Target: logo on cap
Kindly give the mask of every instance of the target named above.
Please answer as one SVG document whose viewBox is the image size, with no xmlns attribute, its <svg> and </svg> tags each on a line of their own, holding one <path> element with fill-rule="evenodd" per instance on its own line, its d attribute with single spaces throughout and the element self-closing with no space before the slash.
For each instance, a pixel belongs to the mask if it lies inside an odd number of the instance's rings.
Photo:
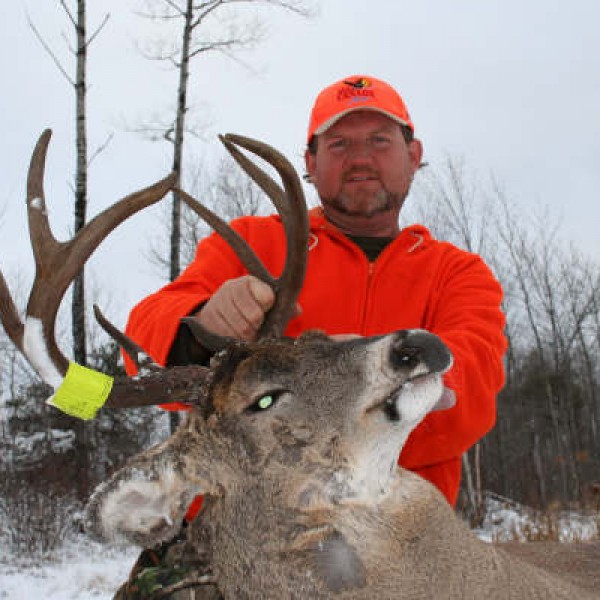
<svg viewBox="0 0 600 600">
<path fill-rule="evenodd" d="M 340 88 L 337 94 L 337 100 L 340 101 L 348 100 L 357 101 L 362 101 L 375 96 L 374 91 L 371 89 L 372 85 L 368 79 L 364 78 L 359 78 L 355 80 L 344 80 L 343 83 L 345 87 Z"/>
<path fill-rule="evenodd" d="M 343 83 L 357 89 L 361 89 L 366 88 L 371 86 L 371 82 L 368 79 L 364 78 L 359 78 L 353 81 L 344 80 L 344 82 Z"/>
</svg>

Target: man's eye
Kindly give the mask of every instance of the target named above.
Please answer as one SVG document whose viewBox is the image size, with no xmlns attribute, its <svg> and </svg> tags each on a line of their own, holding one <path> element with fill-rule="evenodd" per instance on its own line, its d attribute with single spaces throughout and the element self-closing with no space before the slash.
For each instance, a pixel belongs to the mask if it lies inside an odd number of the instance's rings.
<svg viewBox="0 0 600 600">
<path fill-rule="evenodd" d="M 348 144 L 347 140 L 341 139 L 331 141 L 328 145 L 328 149 L 333 152 L 342 152 L 347 148 Z"/>
<path fill-rule="evenodd" d="M 372 147 L 377 148 L 383 148 L 389 146 L 391 142 L 390 138 L 385 136 L 374 136 L 370 141 Z"/>
<path fill-rule="evenodd" d="M 282 394 L 281 390 L 276 392 L 271 392 L 260 397 L 252 404 L 247 407 L 245 411 L 252 412 L 261 412 L 267 410 L 273 406 Z"/>
</svg>

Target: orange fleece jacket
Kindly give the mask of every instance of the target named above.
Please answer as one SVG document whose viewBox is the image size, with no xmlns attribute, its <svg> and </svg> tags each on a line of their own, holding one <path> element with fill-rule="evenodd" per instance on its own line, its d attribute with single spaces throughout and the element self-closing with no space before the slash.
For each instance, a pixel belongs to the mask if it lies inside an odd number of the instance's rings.
<svg viewBox="0 0 600 600">
<path fill-rule="evenodd" d="M 445 384 L 455 392 L 457 403 L 452 409 L 431 413 L 410 436 L 398 460 L 402 466 L 416 472 L 436 485 L 452 505 L 456 501 L 460 480 L 462 454 L 490 430 L 495 421 L 495 397 L 504 382 L 503 355 L 507 347 L 503 331 L 505 320 L 500 308 L 502 293 L 500 285 L 480 257 L 434 239 L 424 226 L 414 225 L 403 229 L 372 264 L 358 246 L 325 220 L 321 208 L 310 212 L 310 246 L 306 279 L 299 298 L 303 313 L 289 323 L 286 334 L 295 337 L 305 330 L 319 329 L 329 334 L 352 333 L 369 336 L 410 328 L 423 328 L 435 333 L 447 344 L 454 356 L 453 368 L 445 376 Z M 191 313 L 225 281 L 246 274 L 245 270 L 233 252 L 218 235 L 213 234 L 200 242 L 195 259 L 178 279 L 140 302 L 131 313 L 126 332 L 160 363 L 164 364 L 177 331 L 180 318 Z M 269 217 L 243 217 L 231 223 L 235 230 L 248 241 L 268 269 L 276 276 L 281 273 L 285 258 L 285 240 L 280 219 L 274 215 Z M 128 372 L 134 372 L 133 364 L 127 361 Z"/>
</svg>

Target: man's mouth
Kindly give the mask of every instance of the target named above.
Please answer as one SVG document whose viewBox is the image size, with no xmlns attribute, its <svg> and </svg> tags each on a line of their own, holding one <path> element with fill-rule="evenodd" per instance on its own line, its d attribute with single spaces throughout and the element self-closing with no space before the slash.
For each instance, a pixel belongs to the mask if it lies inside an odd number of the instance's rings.
<svg viewBox="0 0 600 600">
<path fill-rule="evenodd" d="M 369 181 L 378 181 L 378 177 L 373 174 L 353 174 L 346 177 L 344 181 L 351 183 L 357 183 Z"/>
</svg>

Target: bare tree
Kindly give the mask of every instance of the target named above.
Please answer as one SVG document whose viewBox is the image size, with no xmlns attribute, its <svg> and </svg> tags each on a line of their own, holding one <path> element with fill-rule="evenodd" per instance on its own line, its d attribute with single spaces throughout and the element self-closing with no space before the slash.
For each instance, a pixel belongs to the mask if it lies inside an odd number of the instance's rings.
<svg viewBox="0 0 600 600">
<path fill-rule="evenodd" d="M 505 295 L 503 305 L 507 318 L 506 332 L 509 344 L 506 360 L 507 385 L 498 400 L 498 416 L 496 428 L 464 458 L 464 488 L 469 513 L 476 516 L 481 508 L 483 487 L 489 487 L 501 494 L 540 506 L 556 502 L 566 504 L 583 498 L 585 486 L 597 481 L 599 446 L 599 345 L 600 267 L 562 241 L 560 223 L 546 208 L 529 215 L 494 178 L 482 182 L 463 162 L 451 157 L 439 167 L 433 166 L 416 181 L 417 206 L 407 205 L 407 213 L 428 226 L 436 236 L 482 255 L 495 271 L 503 286 Z"/>
<path fill-rule="evenodd" d="M 417 195 L 424 199 L 414 209 L 419 216 L 424 218 L 439 238 L 451 240 L 459 246 L 469 251 L 484 254 L 491 241 L 490 236 L 492 232 L 490 208 L 491 202 L 473 171 L 468 169 L 464 158 L 447 156 L 439 168 L 424 170 L 417 182 Z"/>
<path fill-rule="evenodd" d="M 70 75 L 55 53 L 46 42 L 31 19 L 29 23 L 34 33 L 63 76 L 74 89 L 76 97 L 76 162 L 75 177 L 74 230 L 76 234 L 85 224 L 86 220 L 88 188 L 88 166 L 90 161 L 105 147 L 106 143 L 99 147 L 88 160 L 88 152 L 86 100 L 87 88 L 87 55 L 89 47 L 106 24 L 109 18 L 108 13 L 92 34 L 88 36 L 86 20 L 86 0 L 77 0 L 74 11 L 65 0 L 58 0 L 75 32 L 75 46 L 69 45 L 69 49 L 76 59 L 75 76 Z M 73 283 L 72 302 L 72 327 L 74 360 L 83 366 L 87 363 L 85 319 L 85 296 L 84 273 L 83 269 Z"/>
<path fill-rule="evenodd" d="M 414 214 L 417 220 L 427 224 L 437 238 L 450 241 L 470 252 L 474 252 L 485 256 L 496 246 L 490 198 L 484 191 L 474 172 L 468 169 L 464 159 L 451 156 L 447 156 L 440 166 L 422 171 L 416 182 L 417 205 L 409 208 L 409 215 Z M 463 470 L 463 478 L 467 499 L 466 509 L 473 523 L 479 523 L 483 516 L 483 502 L 481 445 L 478 443 L 462 456 Z M 497 257 L 493 251 L 490 264 L 496 263 Z"/>
<path fill-rule="evenodd" d="M 196 129 L 186 127 L 189 109 L 188 90 L 192 60 L 209 53 L 220 53 L 234 59 L 238 52 L 254 47 L 265 38 L 264 21 L 242 10 L 242 4 L 251 8 L 261 5 L 278 8 L 306 17 L 311 14 L 309 0 L 146 0 L 144 16 L 171 26 L 175 23 L 179 24 L 179 39 L 177 43 L 162 44 L 146 55 L 151 59 L 170 62 L 178 71 L 179 75 L 174 118 L 154 131 L 173 145 L 173 171 L 181 177 L 185 133 L 197 134 Z M 181 200 L 174 191 L 171 216 L 169 279 L 173 280 L 181 271 Z"/>
<path fill-rule="evenodd" d="M 92 33 L 88 35 L 86 13 L 86 0 L 77 0 L 71 5 L 65 0 L 57 0 L 73 29 L 76 44 L 67 46 L 75 59 L 75 76 L 69 74 L 69 69 L 65 67 L 57 55 L 46 42 L 33 21 L 29 19 L 30 26 L 35 35 L 62 75 L 74 90 L 76 99 L 76 158 L 74 196 L 74 233 L 80 231 L 85 226 L 88 200 L 88 167 L 91 160 L 106 147 L 106 143 L 102 145 L 90 156 L 88 150 L 86 101 L 88 88 L 87 81 L 87 66 L 88 50 L 90 46 L 108 22 L 109 14 L 106 14 L 101 22 Z M 73 282 L 71 312 L 72 341 L 73 345 L 73 359 L 82 366 L 88 363 L 86 336 L 85 303 L 85 279 L 83 268 Z M 72 428 L 75 432 L 78 448 L 75 454 L 79 476 L 77 480 L 79 496 L 84 497 L 89 486 L 89 473 L 91 466 L 89 450 L 89 439 L 88 432 L 82 422 L 74 422 Z"/>
</svg>

